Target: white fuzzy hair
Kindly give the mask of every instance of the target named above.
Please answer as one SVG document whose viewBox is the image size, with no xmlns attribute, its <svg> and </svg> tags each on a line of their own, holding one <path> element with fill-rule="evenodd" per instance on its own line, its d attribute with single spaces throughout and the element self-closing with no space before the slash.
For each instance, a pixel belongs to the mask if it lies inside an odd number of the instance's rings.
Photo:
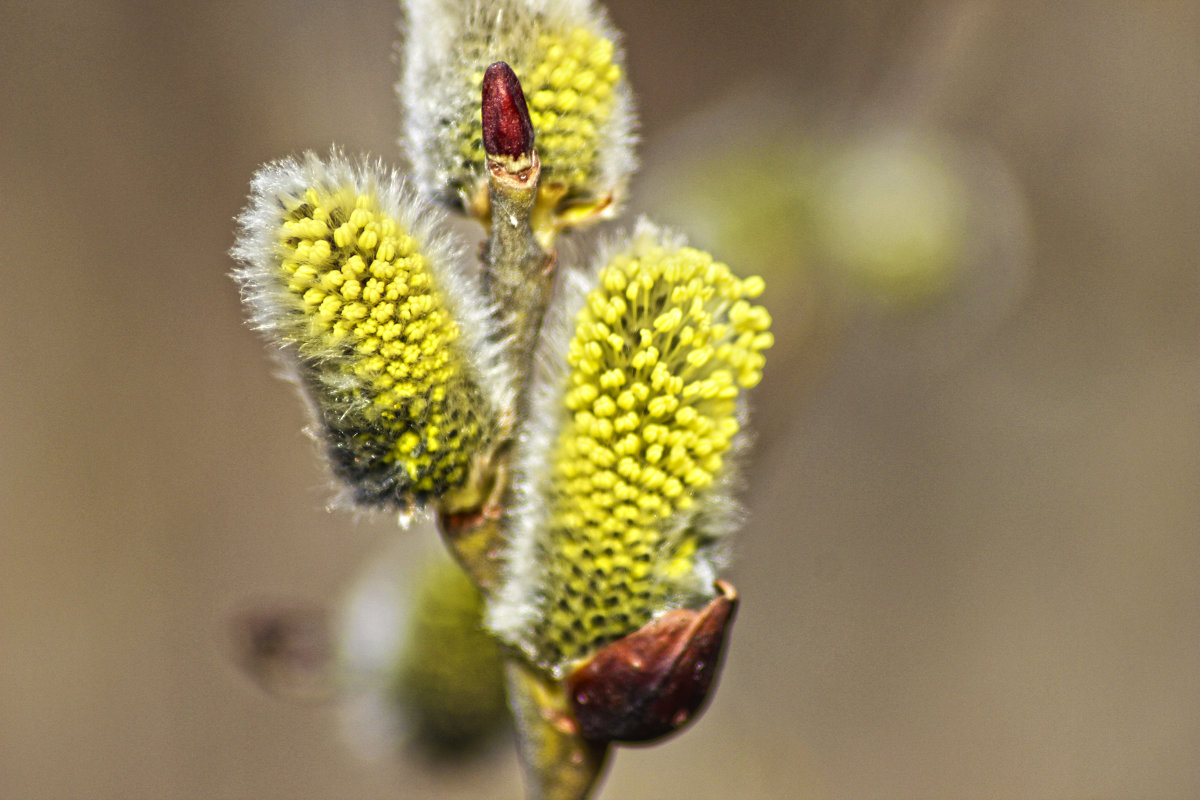
<svg viewBox="0 0 1200 800">
<path fill-rule="evenodd" d="M 552 542 L 548 542 L 552 461 L 556 442 L 569 417 L 563 400 L 569 371 L 567 351 L 588 294 L 599 285 L 600 271 L 620 254 L 636 255 L 658 245 L 672 251 L 687 246 L 683 236 L 663 229 L 641 217 L 632 233 L 613 236 L 601 244 L 588 270 L 564 270 L 556 299 L 544 325 L 538 351 L 530 414 L 517 444 L 514 475 L 515 499 L 509 511 L 503 582 L 488 605 L 486 624 L 501 639 L 516 646 L 536 662 L 539 652 L 530 635 L 555 587 L 547 586 L 543 565 Z M 713 582 L 729 562 L 731 533 L 741 525 L 744 515 L 734 496 L 740 485 L 740 463 L 749 443 L 744 398 L 739 394 L 736 414 L 740 428 L 723 457 L 722 469 L 689 510 L 674 513 L 663 533 L 663 550 L 670 549 L 686 532 L 699 538 L 694 572 L 676 588 L 666 608 L 684 605 L 698 597 L 708 598 L 714 595 Z"/>
<path fill-rule="evenodd" d="M 480 115 L 480 95 L 463 89 L 471 86 L 470 75 L 497 61 L 518 64 L 533 57 L 539 29 L 579 26 L 614 43 L 614 61 L 622 66 L 622 76 L 615 90 L 611 118 L 599 131 L 597 191 L 614 191 L 614 202 L 604 215 L 614 217 L 622 203 L 630 175 L 636 170 L 633 99 L 625 75 L 623 53 L 618 32 L 609 22 L 606 12 L 591 0 L 401 0 L 405 11 L 401 77 L 395 86 L 404 111 L 404 127 L 400 143 L 414 169 L 414 178 L 424 195 L 466 205 L 469 198 L 447 196 L 453 180 L 462 177 L 461 155 L 449 148 L 440 123 L 446 120 L 466 120 Z M 473 177 L 481 181 L 486 178 L 481 165 Z M 503 38 L 494 34 L 509 25 L 509 34 Z"/>
<path fill-rule="evenodd" d="M 311 392 L 319 390 L 302 361 L 310 364 L 339 357 L 335 350 L 298 352 L 297 342 L 304 336 L 300 302 L 289 292 L 278 268 L 285 252 L 279 235 L 288 210 L 301 202 L 308 188 L 336 191 L 348 187 L 360 194 L 374 195 L 381 212 L 395 219 L 400 229 L 414 240 L 450 315 L 458 325 L 459 337 L 454 344 L 488 407 L 483 417 L 494 421 L 514 406 L 516 391 L 505 361 L 503 344 L 489 334 L 493 327 L 493 310 L 475 275 L 465 269 L 465 247 L 451 232 L 443 211 L 418 195 L 395 169 L 385 167 L 380 160 L 361 158 L 351 161 L 336 146 L 325 161 L 311 151 L 263 165 L 253 177 L 248 205 L 238 217 L 239 233 L 231 253 L 240 265 L 233 271 L 252 323 L 279 350 L 288 378 L 298 385 L 319 430 L 321 417 Z"/>
</svg>

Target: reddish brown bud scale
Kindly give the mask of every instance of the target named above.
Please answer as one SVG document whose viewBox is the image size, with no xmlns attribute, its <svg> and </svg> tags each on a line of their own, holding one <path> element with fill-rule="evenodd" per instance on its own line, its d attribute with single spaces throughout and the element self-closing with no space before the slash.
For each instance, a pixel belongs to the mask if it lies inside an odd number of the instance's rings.
<svg viewBox="0 0 1200 800">
<path fill-rule="evenodd" d="M 698 714 L 710 694 L 718 670 L 724 642 L 736 610 L 737 593 L 729 583 L 717 581 L 718 595 L 701 611 L 678 609 L 662 615 L 637 631 L 600 649 L 594 656 L 565 679 L 568 699 L 583 737 L 597 741 L 633 743 L 648 742 L 675 732 Z"/>
<path fill-rule="evenodd" d="M 496 62 L 489 66 L 484 75 L 482 91 L 482 135 L 485 152 L 490 156 L 519 159 L 530 154 L 534 145 L 534 130 L 520 83 L 512 69 L 505 62 Z"/>
</svg>

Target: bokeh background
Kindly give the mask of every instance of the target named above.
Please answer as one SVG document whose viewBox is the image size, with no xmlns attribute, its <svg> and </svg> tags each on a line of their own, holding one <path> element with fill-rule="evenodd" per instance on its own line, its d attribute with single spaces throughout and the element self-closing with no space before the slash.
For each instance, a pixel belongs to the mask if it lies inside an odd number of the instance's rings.
<svg viewBox="0 0 1200 800">
<path fill-rule="evenodd" d="M 619 752 L 601 798 L 1189 798 L 1200 796 L 1200 9 L 1195 2 L 611 2 L 641 106 L 644 169 L 633 204 L 687 230 L 743 271 L 765 274 L 778 341 L 754 400 L 758 437 L 745 492 L 748 515 L 732 577 L 744 599 L 719 693 L 697 726 L 663 746 Z M 246 606 L 282 600 L 331 604 L 395 529 L 394 520 L 332 513 L 298 402 L 243 319 L 227 253 L 251 173 L 264 160 L 333 143 L 397 160 L 396 8 L 385 0 L 164 3 L 46 0 L 0 4 L 0 796 L 7 800 L 520 797 L 518 767 L 505 745 L 464 766 L 428 765 L 406 753 L 370 762 L 342 744 L 334 704 L 289 704 L 259 692 L 232 664 L 228 619 Z"/>
</svg>

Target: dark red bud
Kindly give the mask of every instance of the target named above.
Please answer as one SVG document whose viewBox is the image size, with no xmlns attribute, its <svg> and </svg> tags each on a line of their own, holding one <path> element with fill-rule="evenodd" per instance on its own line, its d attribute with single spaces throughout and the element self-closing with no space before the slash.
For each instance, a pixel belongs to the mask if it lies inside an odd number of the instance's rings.
<svg viewBox="0 0 1200 800">
<path fill-rule="evenodd" d="M 582 736 L 590 740 L 631 743 L 648 742 L 676 731 L 697 715 L 708 698 L 718 671 L 726 634 L 735 614 L 738 594 L 729 583 L 717 581 L 718 595 L 701 611 L 681 609 L 668 612 L 637 631 L 600 649 L 591 659 L 566 678 L 567 695 Z"/>
<path fill-rule="evenodd" d="M 482 134 L 485 151 L 489 156 L 502 156 L 514 159 L 528 155 L 534 147 L 534 130 L 520 83 L 511 68 L 505 62 L 496 62 L 489 66 L 484 75 L 482 93 Z"/>
</svg>

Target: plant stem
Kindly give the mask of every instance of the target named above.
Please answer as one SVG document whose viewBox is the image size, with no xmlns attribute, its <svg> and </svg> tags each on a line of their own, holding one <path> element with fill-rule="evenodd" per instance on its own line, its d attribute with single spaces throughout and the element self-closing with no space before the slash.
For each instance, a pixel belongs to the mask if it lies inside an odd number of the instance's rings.
<svg viewBox="0 0 1200 800">
<path fill-rule="evenodd" d="M 509 345 L 507 349 L 516 384 L 520 387 L 517 408 L 517 418 L 524 418 L 533 361 L 533 355 L 553 286 L 555 254 L 542 248 L 532 225 L 532 216 L 537 198 L 540 166 L 536 151 L 532 151 L 529 167 L 511 173 L 503 160 L 489 158 L 488 165 L 491 227 L 484 254 L 483 284 L 498 312 L 501 333 Z"/>
<path fill-rule="evenodd" d="M 510 705 L 516 723 L 522 764 L 526 779 L 528 800 L 587 800 L 606 766 L 609 744 L 583 740 L 570 713 L 561 683 L 538 672 L 517 655 L 507 660 L 506 671 Z"/>
<path fill-rule="evenodd" d="M 489 237 L 481 253 L 483 285 L 495 311 L 513 385 L 517 387 L 514 407 L 504 423 L 506 432 L 491 464 L 492 490 L 480 509 L 440 516 L 443 536 L 471 579 L 486 592 L 491 592 L 499 582 L 501 564 L 498 559 L 505 533 L 505 511 L 511 500 L 509 461 L 512 441 L 529 412 L 534 355 L 553 288 L 555 260 L 552 220 L 538 204 L 541 165 L 534 143 L 534 132 L 519 82 L 508 65 L 497 62 L 485 72 L 482 101 L 482 123 L 488 181 L 488 202 L 479 206 Z M 506 655 L 506 671 L 510 702 L 516 725 L 529 800 L 586 800 L 603 770 L 609 746 L 584 740 L 569 708 L 562 683 L 540 672 L 515 650 Z"/>
</svg>

